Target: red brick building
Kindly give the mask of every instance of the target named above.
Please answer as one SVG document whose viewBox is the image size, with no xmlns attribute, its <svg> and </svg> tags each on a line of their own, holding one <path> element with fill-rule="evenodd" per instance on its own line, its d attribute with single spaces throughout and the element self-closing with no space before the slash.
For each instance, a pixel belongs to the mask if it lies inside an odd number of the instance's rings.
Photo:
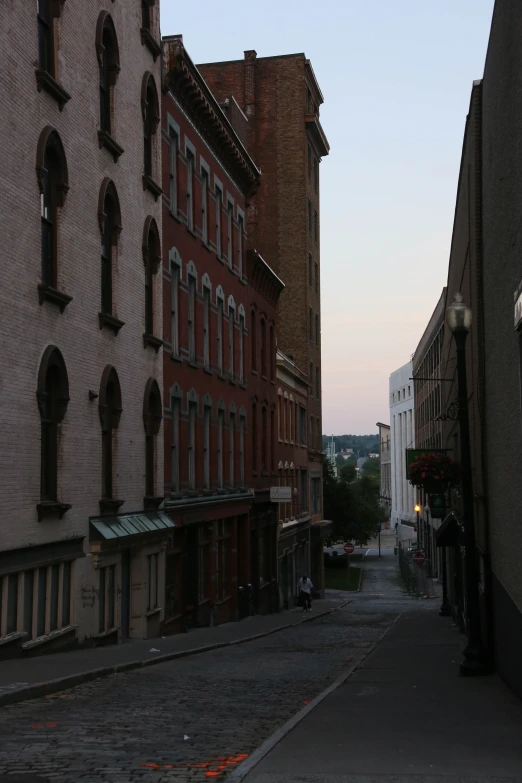
<svg viewBox="0 0 522 783">
<path fill-rule="evenodd" d="M 164 63 L 162 129 L 163 159 L 163 203 L 164 357 L 165 509 L 177 527 L 171 534 L 166 559 L 164 632 L 174 632 L 185 626 L 227 621 L 247 610 L 238 604 L 239 586 L 252 582 L 254 603 L 260 612 L 273 608 L 276 583 L 276 518 L 268 497 L 273 461 L 270 440 L 275 413 L 275 312 L 282 283 L 254 249 L 247 250 L 246 218 L 249 199 L 260 181 L 258 169 L 188 55 L 178 35 L 163 40 Z"/>
</svg>

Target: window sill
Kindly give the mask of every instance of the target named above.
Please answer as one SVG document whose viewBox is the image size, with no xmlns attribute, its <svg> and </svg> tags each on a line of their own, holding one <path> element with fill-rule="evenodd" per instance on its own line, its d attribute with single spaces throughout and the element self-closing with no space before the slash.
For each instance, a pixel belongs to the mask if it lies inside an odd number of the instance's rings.
<svg viewBox="0 0 522 783">
<path fill-rule="evenodd" d="M 22 650 L 29 650 L 42 645 L 48 642 L 50 642 L 58 638 L 75 632 L 77 627 L 73 625 L 69 625 L 59 630 L 53 631 L 48 634 L 22 644 Z"/>
<path fill-rule="evenodd" d="M 249 285 L 247 279 L 241 276 L 240 275 L 239 281 L 245 286 Z"/>
<path fill-rule="evenodd" d="M 108 630 L 97 634 L 92 637 L 95 640 L 103 640 L 108 638 L 116 634 L 117 634 L 118 628 L 114 627 Z"/>
<path fill-rule="evenodd" d="M 191 228 L 187 225 L 186 226 L 186 230 L 190 235 L 196 239 L 199 239 L 199 237 L 197 233 Z"/>
<path fill-rule="evenodd" d="M 207 251 L 211 253 L 213 252 L 211 246 L 203 240 L 202 240 L 201 244 Z"/>
<path fill-rule="evenodd" d="M 261 377 L 262 380 L 267 381 L 268 381 L 268 376 L 266 374 L 262 374 Z"/>
<path fill-rule="evenodd" d="M 0 647 L 17 641 L 29 635 L 26 631 L 21 631 L 19 632 L 14 632 L 9 634 L 4 637 L 0 638 Z"/>
<path fill-rule="evenodd" d="M 145 612 L 145 615 L 147 618 L 158 614 L 162 611 L 161 607 L 156 607 Z"/>
<path fill-rule="evenodd" d="M 188 362 L 188 366 L 195 369 L 199 369 L 199 366 L 197 362 L 192 360 L 189 360 Z"/>
<path fill-rule="evenodd" d="M 38 287 L 40 306 L 45 301 L 55 304 L 59 307 L 61 313 L 63 313 L 67 305 L 72 301 L 72 297 L 50 286 L 43 284 L 39 284 Z"/>
<path fill-rule="evenodd" d="M 102 498 L 99 502 L 100 511 L 102 515 L 115 514 L 118 512 L 119 508 L 123 505 L 124 501 L 116 499 L 108 498 Z"/>
<path fill-rule="evenodd" d="M 62 111 L 63 107 L 71 98 L 71 97 L 61 85 L 49 72 L 37 68 L 35 72 L 38 92 L 44 90 L 53 98 L 57 101 L 60 111 Z"/>
<path fill-rule="evenodd" d="M 171 353 L 171 360 L 180 363 L 184 362 L 183 361 L 182 357 L 178 354 L 174 353 Z"/>
<path fill-rule="evenodd" d="M 240 384 L 240 388 L 244 390 L 247 390 L 248 387 L 246 383 L 242 382 Z"/>
<path fill-rule="evenodd" d="M 216 606 L 220 606 L 223 605 L 228 602 L 231 601 L 232 597 L 231 595 L 224 597 L 223 599 L 216 602 Z"/>
<path fill-rule="evenodd" d="M 162 496 L 144 496 L 143 501 L 144 510 L 149 511 L 153 511 L 157 510 L 165 498 Z"/>
<path fill-rule="evenodd" d="M 170 499 L 173 500 L 181 500 L 183 497 L 182 493 L 178 491 L 172 491 L 170 494 Z"/>
<path fill-rule="evenodd" d="M 213 371 L 208 367 L 203 367 L 203 371 L 207 374 L 209 375 L 213 375 Z"/>
<path fill-rule="evenodd" d="M 229 261 L 228 260 L 226 261 L 228 270 L 231 274 L 236 275 L 236 273 L 233 267 L 234 266 L 231 266 Z"/>
<path fill-rule="evenodd" d="M 155 62 L 157 58 L 161 53 L 161 47 L 147 28 L 140 28 L 141 43 L 147 47 L 151 53 Z"/>
<path fill-rule="evenodd" d="M 169 210 L 169 214 L 177 223 L 182 224 L 183 222 L 183 220 L 178 216 L 177 211 L 175 212 L 170 209 Z"/>
<path fill-rule="evenodd" d="M 58 515 L 59 519 L 62 519 L 65 513 L 72 508 L 72 505 L 55 501 L 42 501 L 36 505 L 38 516 L 38 520 L 39 522 L 46 517 L 54 517 Z"/>
<path fill-rule="evenodd" d="M 255 369 L 253 369 L 251 370 L 252 374 L 257 376 L 258 374 L 257 370 Z"/>
<path fill-rule="evenodd" d="M 112 315 L 107 313 L 100 312 L 98 315 L 100 328 L 101 329 L 105 328 L 111 331 L 116 335 L 117 335 L 120 329 L 125 325 L 124 322 L 118 319 Z"/>
<path fill-rule="evenodd" d="M 158 353 L 159 349 L 163 344 L 163 340 L 160 339 L 151 334 L 145 333 L 143 335 L 143 340 L 144 348 L 151 347 Z"/>
<path fill-rule="evenodd" d="M 218 378 L 221 380 L 225 381 L 227 380 L 226 376 L 221 372 L 223 371 L 219 371 L 218 374 Z"/>
<path fill-rule="evenodd" d="M 156 183 L 150 175 L 147 174 L 142 176 L 143 186 L 143 190 L 147 190 L 152 193 L 156 201 L 163 192 L 161 186 Z"/>
<path fill-rule="evenodd" d="M 229 384 L 233 386 L 235 386 L 237 385 L 236 381 L 232 378 L 229 378 Z"/>
<path fill-rule="evenodd" d="M 108 132 L 103 130 L 99 130 L 98 132 L 99 148 L 105 148 L 113 157 L 115 162 L 117 162 L 120 156 L 123 154 L 124 150 L 112 137 Z"/>
</svg>

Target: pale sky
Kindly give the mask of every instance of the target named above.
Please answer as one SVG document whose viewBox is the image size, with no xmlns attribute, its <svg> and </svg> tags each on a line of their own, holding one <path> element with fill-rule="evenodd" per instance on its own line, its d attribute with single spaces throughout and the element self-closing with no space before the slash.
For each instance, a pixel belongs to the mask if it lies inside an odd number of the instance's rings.
<svg viewBox="0 0 522 783">
<path fill-rule="evenodd" d="M 161 35 L 183 34 L 185 45 L 194 63 L 243 58 L 243 50 L 255 49 L 259 57 L 302 52 L 310 59 L 325 99 L 320 118 L 332 152 L 321 164 L 321 261 L 323 433 L 376 433 L 376 421 L 389 422 L 388 375 L 409 360 L 445 285 L 464 127 L 473 80 L 482 77 L 494 0 L 320 0 L 265 0 L 257 4 L 230 5 L 202 0 L 191 4 L 161 0 Z"/>
</svg>

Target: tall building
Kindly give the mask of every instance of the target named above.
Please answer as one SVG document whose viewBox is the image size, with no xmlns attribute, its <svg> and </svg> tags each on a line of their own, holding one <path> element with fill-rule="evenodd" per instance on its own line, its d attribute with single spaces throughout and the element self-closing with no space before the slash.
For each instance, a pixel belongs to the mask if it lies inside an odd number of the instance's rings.
<svg viewBox="0 0 522 783">
<path fill-rule="evenodd" d="M 380 502 L 385 512 L 387 521 L 385 524 L 389 526 L 391 511 L 392 494 L 391 489 L 391 444 L 390 425 L 379 422 L 375 425 L 378 427 L 379 439 L 380 475 Z"/>
<path fill-rule="evenodd" d="M 2 10 L 2 49 L 7 71 L 0 87 L 3 154 L 1 159 L 3 235 L 1 304 L 2 318 L 1 365 L 7 371 L 0 410 L 2 438 L 0 512 L 0 642 L 3 655 L 26 654 L 80 642 L 102 643 L 157 635 L 161 618 L 162 572 L 166 534 L 173 523 L 157 508 L 163 496 L 161 306 L 161 236 L 160 92 L 159 4 L 121 3 L 103 0 L 56 2 L 41 0 L 35 3 L 7 3 Z"/>
<path fill-rule="evenodd" d="M 413 529 L 416 523 L 416 515 L 414 509 L 416 501 L 416 494 L 414 488 L 407 480 L 406 451 L 415 447 L 415 423 L 414 400 L 412 373 L 412 361 L 390 374 L 389 387 L 390 409 L 391 445 L 391 479 L 392 497 L 391 520 L 392 530 L 396 527 L 400 538 L 405 539 L 417 538 Z"/>
<path fill-rule="evenodd" d="M 234 125 L 240 124 L 247 148 L 262 172 L 259 186 L 251 201 L 247 216 L 249 242 L 286 284 L 278 305 L 278 347 L 307 374 L 309 386 L 308 409 L 308 471 L 310 505 L 318 483 L 320 501 L 312 515 L 313 535 L 320 538 L 328 529 L 322 523 L 322 459 L 320 287 L 320 160 L 329 153 L 329 146 L 319 119 L 319 110 L 323 97 L 309 60 L 302 54 L 258 58 L 255 51 L 246 51 L 243 60 L 198 65 L 198 69 Z"/>
</svg>

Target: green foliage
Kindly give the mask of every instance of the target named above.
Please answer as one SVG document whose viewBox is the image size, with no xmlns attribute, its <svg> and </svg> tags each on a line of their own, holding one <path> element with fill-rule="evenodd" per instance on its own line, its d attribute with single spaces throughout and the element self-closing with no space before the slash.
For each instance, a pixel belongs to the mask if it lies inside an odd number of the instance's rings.
<svg viewBox="0 0 522 783">
<path fill-rule="evenodd" d="M 380 524 L 385 520 L 384 512 L 379 503 L 379 480 L 372 475 L 363 477 L 354 481 L 347 481 L 341 476 L 337 479 L 330 464 L 325 459 L 323 476 L 324 510 L 325 518 L 333 522 L 332 533 L 329 540 L 329 545 L 350 540 L 364 542 L 376 534 Z"/>
<path fill-rule="evenodd" d="M 380 486 L 380 459 L 376 458 L 369 458 L 364 464 L 362 468 L 362 476 L 368 477 L 376 479 Z"/>
<path fill-rule="evenodd" d="M 339 479 L 347 483 L 351 483 L 352 481 L 356 480 L 357 476 L 356 467 L 356 463 L 349 461 L 343 461 L 344 463 L 339 470 Z"/>
<path fill-rule="evenodd" d="M 349 449 L 353 449 L 355 458 L 366 456 L 370 453 L 379 453 L 379 438 L 378 434 L 372 435 L 333 435 L 337 453 Z M 326 451 L 326 445 L 332 436 L 323 435 L 323 451 Z"/>
</svg>

